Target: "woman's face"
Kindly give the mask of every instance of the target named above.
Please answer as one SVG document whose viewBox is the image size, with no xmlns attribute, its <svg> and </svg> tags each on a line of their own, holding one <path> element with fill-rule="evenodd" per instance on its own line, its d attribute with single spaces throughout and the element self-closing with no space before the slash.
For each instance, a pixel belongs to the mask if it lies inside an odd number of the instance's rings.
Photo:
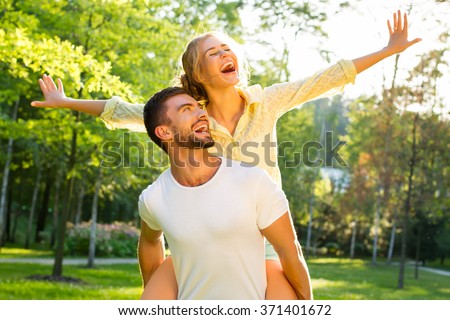
<svg viewBox="0 0 450 320">
<path fill-rule="evenodd" d="M 217 37 L 211 36 L 200 42 L 200 58 L 199 56 L 200 64 L 200 74 L 199 74 L 201 81 L 205 87 L 216 88 L 221 88 L 230 86 L 234 86 L 239 83 L 240 78 L 239 77 L 238 60 L 236 55 L 230 48 L 225 41 Z"/>
</svg>

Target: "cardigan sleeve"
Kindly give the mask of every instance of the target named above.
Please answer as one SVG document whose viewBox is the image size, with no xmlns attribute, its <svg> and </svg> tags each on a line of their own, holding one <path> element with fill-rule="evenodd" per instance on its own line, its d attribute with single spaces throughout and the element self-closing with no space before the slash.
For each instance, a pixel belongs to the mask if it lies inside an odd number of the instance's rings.
<svg viewBox="0 0 450 320">
<path fill-rule="evenodd" d="M 341 60 L 336 64 L 326 69 L 320 71 L 309 77 L 300 80 L 289 82 L 275 84 L 264 89 L 263 96 L 263 104 L 267 109 L 267 111 L 275 115 L 276 119 L 286 112 L 304 103 L 321 98 L 328 97 L 342 92 L 346 84 L 350 83 L 354 83 L 357 74 L 356 69 L 352 61 L 348 60 Z"/>
<path fill-rule="evenodd" d="M 103 121 L 108 129 L 112 130 L 117 129 L 127 129 L 131 131 L 138 132 L 146 132 L 146 130 L 143 119 L 143 112 L 144 104 L 134 104 L 126 102 L 116 96 L 115 96 L 108 100 L 104 110 L 100 117 Z"/>
</svg>

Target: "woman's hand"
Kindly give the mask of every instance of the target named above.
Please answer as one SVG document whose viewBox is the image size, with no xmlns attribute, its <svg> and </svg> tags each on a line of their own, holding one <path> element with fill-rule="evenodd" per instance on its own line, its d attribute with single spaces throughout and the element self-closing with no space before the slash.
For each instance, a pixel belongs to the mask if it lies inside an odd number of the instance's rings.
<svg viewBox="0 0 450 320">
<path fill-rule="evenodd" d="M 406 13 L 403 14 L 403 20 L 399 9 L 396 13 L 393 14 L 393 24 L 387 19 L 388 30 L 390 35 L 388 44 L 385 49 L 391 54 L 396 54 L 402 52 L 417 42 L 421 41 L 420 37 L 410 41 L 408 39 L 408 22 Z"/>
<path fill-rule="evenodd" d="M 55 84 L 52 77 L 44 74 L 42 78 L 43 79 L 39 79 L 39 85 L 44 96 L 45 101 L 34 101 L 30 104 L 35 107 L 56 108 L 63 108 L 67 107 L 67 103 L 70 99 L 66 97 L 61 79 L 57 78 L 58 88 Z"/>
</svg>

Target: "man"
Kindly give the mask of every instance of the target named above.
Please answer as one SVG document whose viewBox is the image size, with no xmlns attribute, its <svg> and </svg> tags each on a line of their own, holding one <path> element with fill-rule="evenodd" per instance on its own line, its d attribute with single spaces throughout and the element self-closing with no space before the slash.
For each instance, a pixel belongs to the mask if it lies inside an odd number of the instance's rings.
<svg viewBox="0 0 450 320">
<path fill-rule="evenodd" d="M 156 181 L 143 191 L 139 199 L 139 209 L 142 220 L 142 229 L 139 247 L 139 258 L 142 276 L 145 286 L 164 259 L 163 231 L 170 247 L 178 285 L 178 299 L 264 299 L 266 286 L 264 247 L 264 236 L 273 245 L 279 256 L 285 274 L 300 299 L 312 298 L 308 271 L 301 267 L 303 257 L 292 224 L 285 195 L 263 170 L 234 161 L 226 160 L 210 155 L 207 149 L 215 144 L 210 135 L 207 114 L 183 88 L 171 87 L 158 92 L 144 106 L 144 122 L 150 138 L 168 154 L 171 166 Z"/>
</svg>

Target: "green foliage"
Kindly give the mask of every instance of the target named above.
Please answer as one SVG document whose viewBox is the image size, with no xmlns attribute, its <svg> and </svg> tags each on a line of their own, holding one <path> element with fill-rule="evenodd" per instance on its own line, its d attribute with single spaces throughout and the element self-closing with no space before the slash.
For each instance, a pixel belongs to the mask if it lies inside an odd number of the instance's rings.
<svg viewBox="0 0 450 320">
<path fill-rule="evenodd" d="M 137 250 L 137 243 L 139 236 L 139 230 L 132 225 L 120 222 L 116 222 L 112 224 L 96 224 L 96 256 L 101 257 L 135 257 Z M 89 250 L 89 242 L 91 230 L 91 223 L 84 222 L 78 225 L 70 225 L 67 230 L 67 237 L 65 243 L 65 252 L 70 255 L 77 256 L 87 255 Z"/>
<path fill-rule="evenodd" d="M 9 234 L 17 227 L 16 239 L 22 240 L 26 214 L 29 210 L 38 166 L 42 166 L 52 188 L 47 212 L 46 233 L 50 234 L 54 204 L 59 201 L 59 215 L 63 209 L 67 179 L 75 176 L 75 191 L 84 184 L 86 188 L 83 219 L 89 219 L 92 199 L 99 166 L 103 166 L 103 178 L 100 190 L 99 221 L 107 224 L 117 220 L 138 222 L 136 203 L 139 193 L 167 167 L 167 158 L 155 149 L 145 134 L 106 130 L 99 119 L 62 110 L 42 110 L 29 107 L 30 101 L 43 98 L 36 81 L 44 73 L 63 79 L 66 94 L 74 98 L 109 99 L 113 94 L 131 102 L 143 102 L 157 90 L 167 86 L 176 73 L 182 48 L 194 34 L 213 29 L 225 30 L 235 38 L 242 39 L 248 36 L 240 21 L 240 11 L 250 4 L 243 1 L 173 1 L 163 0 L 111 1 L 66 0 L 58 1 L 2 0 L 0 22 L 0 149 L 5 150 L 8 139 L 15 139 L 8 198 L 11 202 Z M 407 83 L 383 90 L 382 96 L 362 97 L 350 102 L 336 98 L 332 102 L 321 100 L 287 113 L 278 121 L 279 162 L 283 183 L 301 241 L 305 242 L 310 202 L 313 210 L 312 241 L 318 252 L 328 243 L 338 244 L 340 253 L 348 254 L 351 235 L 351 223 L 356 222 L 356 246 L 358 255 L 368 254 L 371 248 L 373 217 L 378 191 L 381 187 L 380 255 L 385 257 L 391 228 L 396 220 L 398 229 L 403 207 L 410 156 L 412 114 L 408 111 L 411 106 L 421 106 L 422 110 L 418 124 L 418 162 L 414 178 L 411 229 L 411 241 L 416 243 L 420 227 L 424 227 L 422 250 L 429 259 L 448 259 L 448 206 L 448 147 L 449 143 L 448 118 L 436 114 L 445 109 L 435 81 L 449 72 L 446 56 L 448 49 L 448 34 L 443 34 L 442 47 L 423 55 L 419 64 L 413 69 Z M 255 30 L 268 30 L 281 26 L 289 29 L 296 36 L 305 32 L 321 39 L 326 36 L 321 26 L 327 17 L 325 8 L 339 10 L 349 7 L 349 2 L 267 1 L 253 1 L 252 13 L 261 19 Z M 332 131 L 335 137 L 348 142 L 340 153 L 350 167 L 333 166 L 343 177 L 340 182 L 327 176 L 325 171 L 305 162 L 304 144 L 313 141 L 324 143 L 320 132 Z M 285 38 L 285 47 L 273 53 L 273 57 L 259 62 L 252 80 L 265 86 L 289 79 L 288 60 L 289 44 Z M 73 137 L 77 140 L 75 165 L 68 171 Z M 323 152 L 310 149 L 311 160 L 323 159 Z M 11 113 L 17 103 L 19 107 L 18 121 L 11 121 Z M 110 161 L 107 150 L 114 143 L 114 162 Z M 0 152 L 0 164 L 3 168 L 7 152 Z M 39 194 L 38 208 L 44 208 L 43 196 Z M 411 256 L 415 256 L 415 244 L 410 244 Z M 60 182 L 59 200 L 56 195 L 58 178 Z"/>
<path fill-rule="evenodd" d="M 326 14 L 323 6 L 327 5 L 326 1 L 312 3 L 308 1 L 277 1 L 255 0 L 255 7 L 260 10 L 261 25 L 263 29 L 270 29 L 275 25 L 280 24 L 284 27 L 289 27 L 294 28 L 296 33 L 301 32 L 312 32 L 325 34 L 320 25 L 327 19 Z"/>
</svg>

